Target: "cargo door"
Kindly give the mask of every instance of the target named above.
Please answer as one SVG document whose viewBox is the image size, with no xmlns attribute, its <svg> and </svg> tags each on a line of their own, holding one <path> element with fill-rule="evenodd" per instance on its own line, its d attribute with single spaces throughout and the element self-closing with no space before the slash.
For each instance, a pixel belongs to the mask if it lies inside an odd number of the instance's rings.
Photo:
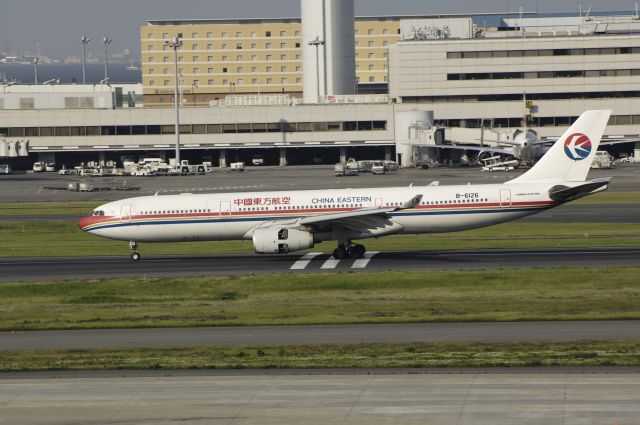
<svg viewBox="0 0 640 425">
<path fill-rule="evenodd" d="M 512 205 L 511 195 L 511 191 L 506 189 L 502 189 L 501 191 L 500 189 L 500 204 L 501 208 L 510 208 Z"/>
</svg>

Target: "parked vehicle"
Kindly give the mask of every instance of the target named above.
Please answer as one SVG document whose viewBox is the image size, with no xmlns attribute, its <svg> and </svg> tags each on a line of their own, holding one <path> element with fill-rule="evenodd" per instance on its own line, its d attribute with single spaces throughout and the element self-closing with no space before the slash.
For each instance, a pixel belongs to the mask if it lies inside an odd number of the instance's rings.
<svg viewBox="0 0 640 425">
<path fill-rule="evenodd" d="M 48 172 L 55 172 L 55 163 L 49 162 L 48 161 L 45 165 L 45 171 Z"/>
<path fill-rule="evenodd" d="M 32 170 L 35 172 L 44 172 L 46 167 L 44 162 L 35 162 L 33 165 Z"/>
<path fill-rule="evenodd" d="M 613 167 L 614 165 L 613 157 L 606 151 L 597 151 L 595 155 L 592 163 L 590 168 L 597 169 L 608 169 Z"/>
<path fill-rule="evenodd" d="M 371 167 L 371 171 L 374 175 L 378 175 L 385 174 L 387 170 L 383 161 L 374 161 Z"/>
<path fill-rule="evenodd" d="M 262 156 L 258 155 L 257 155 L 252 158 L 252 164 L 255 166 L 259 166 L 264 165 L 264 159 Z"/>
<path fill-rule="evenodd" d="M 11 173 L 11 169 L 9 166 L 9 165 L 4 164 L 0 164 L 0 174 L 9 174 Z"/>
</svg>

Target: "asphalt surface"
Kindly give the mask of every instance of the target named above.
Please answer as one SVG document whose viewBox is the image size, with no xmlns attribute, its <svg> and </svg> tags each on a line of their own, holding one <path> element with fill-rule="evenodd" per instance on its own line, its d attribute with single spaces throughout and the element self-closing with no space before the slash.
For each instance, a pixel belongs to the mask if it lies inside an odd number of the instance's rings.
<svg viewBox="0 0 640 425">
<path fill-rule="evenodd" d="M 246 172 L 240 173 L 217 170 L 213 173 L 201 176 L 151 177 L 108 177 L 82 178 L 75 176 L 60 176 L 54 173 L 36 174 L 17 174 L 0 177 L 0 202 L 53 201 L 107 201 L 132 197 L 158 194 L 236 192 L 311 189 L 383 187 L 398 186 L 423 186 L 437 180 L 442 185 L 500 183 L 516 178 L 526 170 L 516 170 L 509 172 L 492 173 L 484 172 L 477 168 L 436 168 L 427 170 L 413 169 L 403 169 L 398 172 L 379 176 L 370 174 L 350 177 L 334 177 L 333 166 L 318 166 L 265 167 L 248 167 Z M 636 164 L 629 165 L 625 164 L 609 170 L 591 170 L 588 178 L 614 177 L 609 190 L 616 191 L 639 190 L 640 166 Z M 65 189 L 69 183 L 85 181 L 97 187 L 109 187 L 114 190 L 89 192 L 72 192 Z M 123 186 L 139 188 L 132 191 L 115 190 Z M 61 190 L 51 190 L 50 187 L 59 187 Z"/>
<path fill-rule="evenodd" d="M 414 270 L 445 270 L 507 268 L 578 267 L 615 267 L 640 265 L 640 248 L 589 248 L 585 249 L 494 249 L 478 250 L 369 252 L 360 260 L 334 260 L 329 253 L 315 253 L 268 256 L 251 254 L 231 254 L 188 256 L 184 255 L 166 256 L 144 256 L 140 262 L 132 262 L 125 251 L 121 257 L 102 256 L 96 257 L 0 258 L 0 281 L 62 280 L 119 277 L 146 277 L 263 274 L 267 273 L 310 272 Z"/>
<path fill-rule="evenodd" d="M 161 348 L 173 348 L 197 346 L 224 346 L 233 347 L 267 345 L 374 343 L 445 342 L 497 342 L 640 339 L 640 324 L 636 321 L 549 321 L 542 322 L 435 323 L 413 324 L 333 325 L 237 327 L 122 329 L 45 331 L 7 332 L 0 334 L 0 351 L 52 349 L 68 350 L 77 349 Z"/>
<path fill-rule="evenodd" d="M 176 376 L 0 380 L 0 423 L 15 425 L 83 425 L 90 424 L 123 425 L 133 424 L 156 425 L 182 424 L 311 425 L 342 424 L 350 425 L 417 424 L 500 425 L 544 424 L 559 425 L 636 425 L 640 416 L 640 374 L 592 374 L 559 373 L 555 374 L 488 374 L 478 373 L 450 375 L 452 374 L 288 375 Z"/>
</svg>

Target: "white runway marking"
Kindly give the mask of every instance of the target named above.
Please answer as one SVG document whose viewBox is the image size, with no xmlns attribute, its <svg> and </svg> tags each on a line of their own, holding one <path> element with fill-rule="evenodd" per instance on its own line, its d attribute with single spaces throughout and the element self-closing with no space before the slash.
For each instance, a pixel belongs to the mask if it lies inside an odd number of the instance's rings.
<svg viewBox="0 0 640 425">
<path fill-rule="evenodd" d="M 307 253 L 294 263 L 290 268 L 292 270 L 302 270 L 306 268 L 313 259 L 317 256 L 323 254 L 321 253 Z"/>
<path fill-rule="evenodd" d="M 356 269 L 361 269 L 366 268 L 368 264 L 373 257 L 379 253 L 380 252 L 372 251 L 364 254 L 363 258 L 359 259 L 355 261 L 354 262 L 351 268 Z"/>
<path fill-rule="evenodd" d="M 341 260 L 337 259 L 336 259 L 331 256 L 325 261 L 321 267 L 321 269 L 333 269 L 337 267 Z"/>
</svg>

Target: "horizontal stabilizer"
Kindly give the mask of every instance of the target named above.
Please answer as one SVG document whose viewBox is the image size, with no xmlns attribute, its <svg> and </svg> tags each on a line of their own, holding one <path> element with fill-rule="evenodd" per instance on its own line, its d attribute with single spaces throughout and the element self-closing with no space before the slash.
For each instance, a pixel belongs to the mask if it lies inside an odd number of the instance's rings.
<svg viewBox="0 0 640 425">
<path fill-rule="evenodd" d="M 549 196 L 552 200 L 560 202 L 566 202 L 581 198 L 590 194 L 596 193 L 606 189 L 611 179 L 609 178 L 604 178 L 602 179 L 590 180 L 578 186 L 572 187 L 561 185 L 553 186 L 549 192 Z"/>
</svg>

